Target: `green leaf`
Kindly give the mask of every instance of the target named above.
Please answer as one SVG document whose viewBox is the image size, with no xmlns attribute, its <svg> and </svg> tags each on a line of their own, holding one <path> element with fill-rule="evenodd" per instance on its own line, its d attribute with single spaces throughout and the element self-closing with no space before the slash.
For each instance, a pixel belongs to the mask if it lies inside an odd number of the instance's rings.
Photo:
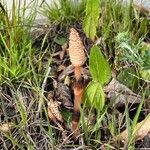
<svg viewBox="0 0 150 150">
<path fill-rule="evenodd" d="M 62 37 L 55 37 L 54 39 L 54 43 L 55 42 L 60 45 L 61 45 L 65 44 L 66 40 L 66 38 Z"/>
<path fill-rule="evenodd" d="M 25 125 L 27 120 L 27 115 L 26 108 L 23 102 L 23 97 L 21 93 L 22 92 L 17 91 L 16 98 L 15 98 L 18 111 L 19 111 L 21 118 L 22 119 L 20 123 L 21 125 Z M 14 94 L 14 91 L 13 92 Z"/>
<path fill-rule="evenodd" d="M 101 85 L 104 85 L 105 82 L 106 84 L 109 80 L 111 76 L 111 70 L 109 64 L 105 58 L 104 57 L 98 46 L 94 45 L 91 49 L 89 61 L 89 69 L 91 74 L 94 81 L 97 81 L 101 83 Z"/>
<path fill-rule="evenodd" d="M 120 70 L 120 72 L 117 77 L 117 80 L 128 87 L 133 90 L 136 90 L 138 87 L 138 78 L 136 77 L 137 75 L 135 69 L 132 67 L 128 67 L 130 68 L 124 68 Z"/>
<path fill-rule="evenodd" d="M 83 29 L 87 37 L 91 39 L 91 40 L 95 40 L 94 39 L 96 35 L 96 29 L 98 24 L 99 12 L 100 12 L 99 9 L 99 0 L 88 0 L 87 2 L 86 9 L 86 13 L 83 23 Z"/>
<path fill-rule="evenodd" d="M 150 69 L 140 69 L 140 73 L 141 77 L 145 80 L 150 81 Z"/>
<path fill-rule="evenodd" d="M 86 88 L 84 92 L 84 96 L 82 97 L 84 97 L 85 105 L 92 107 L 99 111 L 101 111 L 103 109 L 105 102 L 105 98 L 104 94 L 105 95 L 103 90 L 101 84 L 98 82 L 91 81 Z"/>
</svg>

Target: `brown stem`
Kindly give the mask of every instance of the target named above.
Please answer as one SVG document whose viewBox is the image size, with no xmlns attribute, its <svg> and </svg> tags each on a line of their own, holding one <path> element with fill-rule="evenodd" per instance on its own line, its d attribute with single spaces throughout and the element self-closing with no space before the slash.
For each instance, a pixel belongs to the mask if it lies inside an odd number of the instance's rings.
<svg viewBox="0 0 150 150">
<path fill-rule="evenodd" d="M 80 78 L 81 76 L 81 66 L 75 66 L 74 71 L 74 75 L 77 82 Z"/>
<path fill-rule="evenodd" d="M 75 81 L 74 88 L 74 107 L 72 119 L 72 131 L 76 132 L 74 134 L 76 135 L 78 133 L 77 128 L 80 116 L 80 111 L 79 113 L 81 103 L 82 103 L 83 86 L 83 84 L 81 80 L 80 81 L 81 77 L 78 81 Z"/>
</svg>

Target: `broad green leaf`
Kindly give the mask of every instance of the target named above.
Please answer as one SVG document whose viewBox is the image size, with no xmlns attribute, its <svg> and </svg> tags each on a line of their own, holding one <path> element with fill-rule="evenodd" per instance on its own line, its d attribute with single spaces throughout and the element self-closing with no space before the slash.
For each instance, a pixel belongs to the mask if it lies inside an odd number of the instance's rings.
<svg viewBox="0 0 150 150">
<path fill-rule="evenodd" d="M 96 35 L 96 30 L 98 22 L 99 14 L 100 10 L 99 12 L 99 0 L 88 0 L 87 2 L 86 9 L 86 13 L 83 23 L 83 29 L 87 37 L 93 40 L 94 40 L 94 39 Z"/>
<path fill-rule="evenodd" d="M 101 83 L 101 85 L 104 85 L 105 82 L 106 84 L 109 80 L 111 76 L 111 70 L 109 64 L 105 58 L 104 57 L 101 51 L 98 46 L 94 45 L 91 49 L 89 63 L 89 69 L 91 74 L 94 81 L 97 81 Z"/>
<path fill-rule="evenodd" d="M 92 107 L 99 111 L 101 111 L 103 108 L 105 103 L 105 99 L 104 92 L 100 83 L 98 82 L 91 81 L 86 88 L 84 92 L 84 97 L 85 105 Z"/>
</svg>

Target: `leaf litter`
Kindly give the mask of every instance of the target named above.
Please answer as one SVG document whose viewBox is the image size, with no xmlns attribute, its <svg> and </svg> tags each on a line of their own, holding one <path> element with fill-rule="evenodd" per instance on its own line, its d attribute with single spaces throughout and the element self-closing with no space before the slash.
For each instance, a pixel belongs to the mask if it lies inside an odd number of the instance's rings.
<svg viewBox="0 0 150 150">
<path fill-rule="evenodd" d="M 69 110 L 70 108 L 72 111 L 73 106 L 72 95 L 71 85 L 72 83 L 70 82 L 72 78 L 73 72 L 73 66 L 68 64 L 67 62 L 68 60 L 64 58 L 69 54 L 67 53 L 66 52 L 64 56 L 63 54 L 63 63 L 57 63 L 57 76 L 56 80 L 57 84 L 55 86 L 55 90 L 54 88 L 55 93 L 56 94 L 54 94 L 60 106 L 58 107 L 62 107 L 62 106 Z M 106 86 L 105 85 L 104 90 L 106 94 L 106 98 L 110 100 L 109 101 L 113 100 L 114 98 L 116 99 L 114 104 L 112 104 L 116 107 L 120 107 L 125 105 L 127 99 L 128 101 L 128 103 L 135 104 L 139 104 L 141 100 L 141 96 L 135 93 L 126 86 L 122 84 L 114 78 L 113 78 L 110 83 Z M 84 67 L 82 70 L 82 74 L 89 82 L 91 77 L 88 70 Z M 55 57 L 59 56 L 60 62 L 61 62 L 62 58 L 60 55 L 61 52 L 57 52 L 56 56 L 54 53 L 53 57 Z M 69 83 L 66 84 L 65 78 L 69 78 L 70 79 Z M 67 45 L 65 42 L 64 46 L 66 51 L 68 43 Z M 90 123 L 91 127 L 93 122 L 94 124 L 94 121 L 90 121 Z M 94 118 L 92 117 L 94 120 L 95 118 L 94 116 Z M 60 51 L 62 51 L 61 49 Z M 59 110 L 61 110 L 60 108 Z"/>
<path fill-rule="evenodd" d="M 47 109 L 49 118 L 57 125 L 62 134 L 63 141 L 65 141 L 64 144 L 71 142 L 73 141 L 70 137 L 71 133 L 68 128 L 68 126 L 66 122 L 64 122 L 64 117 L 61 112 L 65 107 L 67 110 L 72 112 L 73 108 L 73 92 L 72 88 L 73 70 L 73 66 L 69 63 L 68 58 L 68 54 L 67 50 L 68 44 L 64 42 L 64 45 L 60 46 L 59 50 L 52 55 L 53 57 L 53 62 L 54 66 L 52 66 L 52 69 L 55 65 L 55 68 L 51 70 L 53 70 L 55 75 L 53 81 L 55 80 L 56 84 L 52 87 L 53 91 L 46 89 L 48 93 L 46 97 L 47 97 Z M 114 97 L 116 99 L 114 103 L 115 107 L 120 107 L 124 105 L 125 105 L 127 99 L 128 103 L 135 104 L 135 103 L 139 104 L 141 100 L 141 96 L 135 93 L 126 86 L 120 83 L 115 79 L 113 78 L 108 85 L 104 87 L 104 92 L 105 90 L 107 100 L 109 101 L 113 101 Z M 135 139 L 137 140 L 141 140 L 148 136 L 150 131 L 149 119 L 146 119 L 148 120 L 144 122 L 144 118 L 143 117 L 143 121 L 139 122 L 136 127 L 135 130 Z M 37 125 L 34 124 L 38 122 L 34 117 L 30 118 L 29 122 L 35 125 L 31 127 L 29 123 L 27 131 L 31 134 L 28 135 L 33 138 L 33 133 L 36 134 Z M 94 111 L 90 120 L 87 115 L 88 113 L 86 109 L 85 111 L 85 118 L 91 127 L 95 124 L 96 115 Z M 88 68 L 86 66 L 88 65 L 85 65 L 82 70 L 82 74 L 83 78 L 89 82 L 91 79 Z M 47 33 L 48 29 L 44 29 L 40 35 L 35 35 L 37 36 L 33 38 L 33 40 L 35 44 L 38 40 L 42 39 L 43 35 Z M 121 135 L 116 136 L 121 138 L 119 139 L 122 141 L 126 141 L 127 137 L 127 131 L 125 130 L 119 134 Z M 106 133 L 104 134 L 109 134 L 109 135 L 104 135 L 105 136 L 109 136 L 111 134 L 107 132 L 108 130 L 105 126 L 108 126 L 108 121 L 111 117 L 111 112 L 108 116 L 108 119 L 106 116 L 106 122 L 104 123 L 105 127 L 101 130 L 106 131 Z M 37 136 L 34 137 L 35 138 L 35 142 L 45 137 L 44 133 L 40 133 L 41 138 Z M 146 103 L 147 111 L 150 111 L 150 107 L 149 100 L 146 100 L 145 103 Z M 34 105 L 30 107 L 34 107 L 34 110 L 36 110 L 35 102 L 32 103 L 34 104 L 29 103 L 30 105 Z M 11 122 L 7 123 L 9 124 L 2 124 L 1 128 L 2 127 L 8 126 Z M 25 100 L 29 101 L 29 100 L 32 96 L 32 94 L 28 94 L 26 95 L 31 95 Z M 29 91 L 23 90 L 25 91 L 20 91 L 23 93 L 29 93 Z M 116 115 L 120 114 L 123 116 L 120 112 L 117 111 Z M 28 111 L 28 115 L 33 114 L 35 113 L 33 112 L 29 113 Z M 86 47 L 90 47 L 87 44 Z M 37 147 L 41 147 L 38 144 Z M 14 111 L 12 108 L 12 112 Z M 42 125 L 46 124 L 46 122 Z M 46 137 L 47 139 L 48 141 L 48 137 Z M 102 140 L 104 143 L 106 142 Z M 8 127 L 7 130 L 9 130 Z M 47 141 L 46 144 L 48 144 Z M 66 81 L 69 80 L 71 81 Z"/>
</svg>

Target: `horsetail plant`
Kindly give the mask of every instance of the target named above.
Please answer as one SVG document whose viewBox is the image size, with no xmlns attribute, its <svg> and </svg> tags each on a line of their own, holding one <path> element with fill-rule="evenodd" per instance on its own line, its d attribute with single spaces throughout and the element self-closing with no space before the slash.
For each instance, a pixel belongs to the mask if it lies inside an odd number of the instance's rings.
<svg viewBox="0 0 150 150">
<path fill-rule="evenodd" d="M 79 114 L 80 105 L 82 101 L 83 88 L 84 86 L 82 82 L 81 73 L 82 66 L 85 62 L 86 58 L 84 51 L 84 47 L 82 42 L 77 31 L 73 28 L 70 29 L 69 44 L 69 52 L 70 60 L 71 62 L 74 67 L 74 75 L 75 79 L 74 88 L 74 107 L 72 119 L 72 129 L 76 136 L 77 130 L 77 128 L 79 120 L 80 112 Z"/>
</svg>

